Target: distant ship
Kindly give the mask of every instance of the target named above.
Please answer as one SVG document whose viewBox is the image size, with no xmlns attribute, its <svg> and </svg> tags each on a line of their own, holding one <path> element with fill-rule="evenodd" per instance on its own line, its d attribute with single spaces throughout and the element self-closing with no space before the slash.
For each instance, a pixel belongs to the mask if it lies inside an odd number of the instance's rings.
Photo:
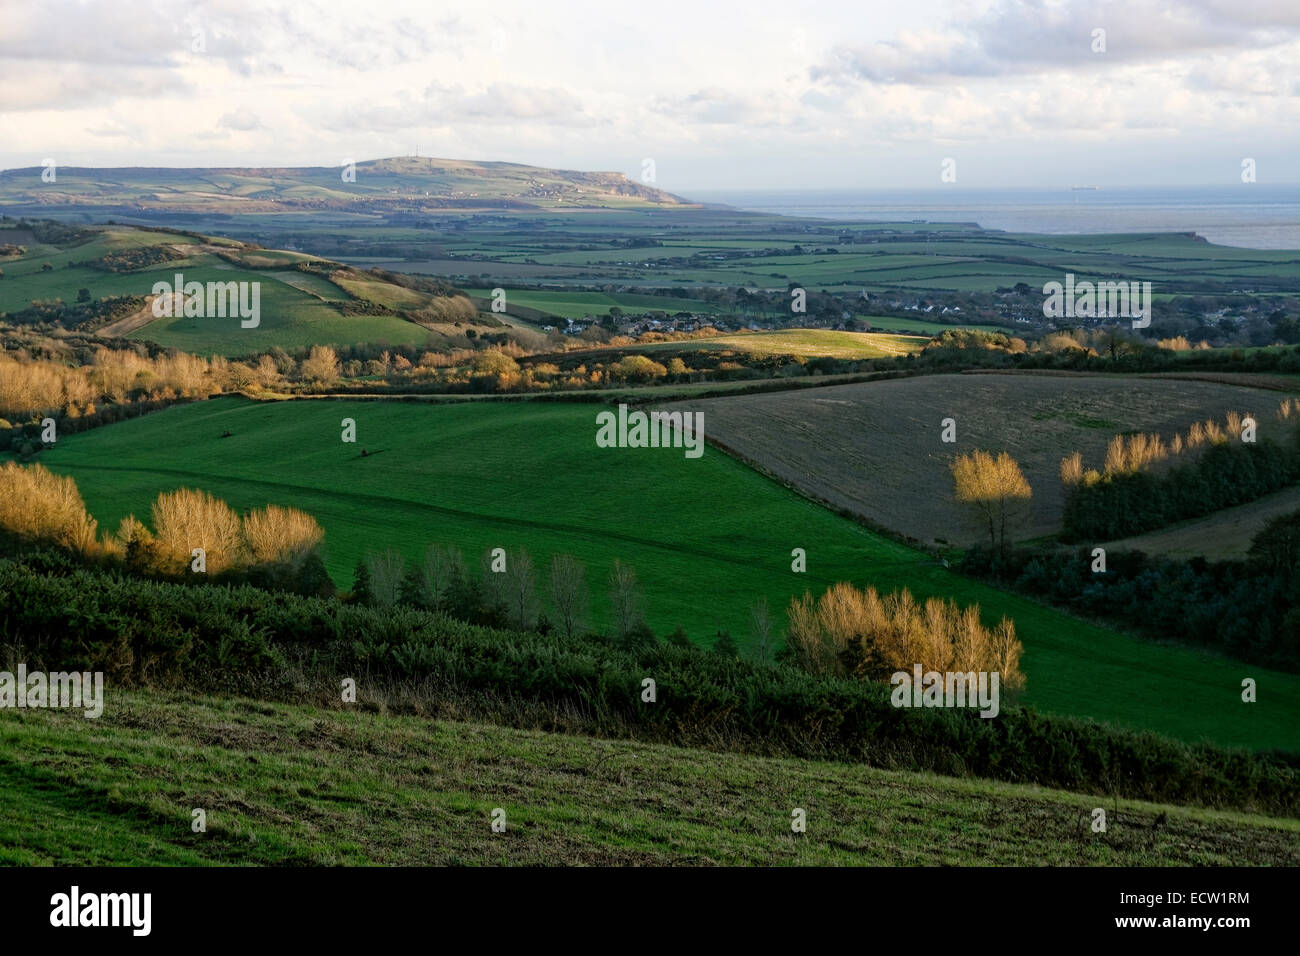
<svg viewBox="0 0 1300 956">
<path fill-rule="evenodd" d="M 1095 191 L 1099 190 L 1099 187 L 1095 185 L 1077 185 L 1071 187 L 1072 191 Z"/>
</svg>

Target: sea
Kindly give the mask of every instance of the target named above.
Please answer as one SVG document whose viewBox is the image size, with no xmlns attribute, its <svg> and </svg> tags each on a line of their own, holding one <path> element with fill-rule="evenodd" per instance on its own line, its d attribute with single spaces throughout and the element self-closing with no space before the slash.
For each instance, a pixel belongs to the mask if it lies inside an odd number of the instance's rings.
<svg viewBox="0 0 1300 956">
<path fill-rule="evenodd" d="M 973 222 L 987 229 L 1045 234 L 1108 234 L 1162 232 L 1192 232 L 1215 244 L 1258 249 L 1300 250 L 1300 185 L 1242 184 L 1234 186 L 1126 187 L 1034 189 L 981 189 L 956 186 L 913 190 L 693 190 L 688 195 L 691 200 L 724 204 L 765 213 L 843 220 Z"/>
</svg>

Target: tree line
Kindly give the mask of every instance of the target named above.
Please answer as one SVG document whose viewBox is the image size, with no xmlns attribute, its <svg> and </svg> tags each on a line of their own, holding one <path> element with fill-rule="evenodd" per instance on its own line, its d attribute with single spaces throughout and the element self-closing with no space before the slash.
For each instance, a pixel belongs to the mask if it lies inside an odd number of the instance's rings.
<svg viewBox="0 0 1300 956">
<path fill-rule="evenodd" d="M 1157 436 L 1139 435 L 1113 438 L 1108 448 L 1104 470 L 1084 469 L 1081 455 L 1076 452 L 1062 461 L 1061 476 L 1065 491 L 1062 538 L 1066 541 L 1105 541 L 1135 535 L 1253 500 L 1287 486 L 1300 477 L 1300 409 L 1288 398 L 1279 408 L 1267 433 L 1263 421 L 1254 425 L 1262 433 L 1247 442 L 1246 417 L 1230 412 L 1223 427 L 1212 421 L 1194 424 L 1185 437 L 1177 434 L 1168 445 Z"/>
</svg>

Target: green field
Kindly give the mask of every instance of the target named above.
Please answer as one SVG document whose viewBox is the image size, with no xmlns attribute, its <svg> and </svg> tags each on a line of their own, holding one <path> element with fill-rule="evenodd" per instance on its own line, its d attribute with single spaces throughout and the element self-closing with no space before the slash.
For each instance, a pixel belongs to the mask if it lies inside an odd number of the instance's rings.
<svg viewBox="0 0 1300 956">
<path fill-rule="evenodd" d="M 698 300 L 634 293 L 611 294 L 598 292 L 527 290 L 505 289 L 507 309 L 514 306 L 538 310 L 560 318 L 582 319 L 587 316 L 603 316 L 613 307 L 618 307 L 629 313 L 660 311 L 671 313 L 683 310 L 698 313 L 714 313 L 716 308 Z M 493 290 L 489 288 L 465 289 L 468 295 L 490 299 Z"/>
<path fill-rule="evenodd" d="M 417 346 L 441 344 L 445 339 L 420 325 L 396 315 L 346 315 L 338 307 L 350 297 L 347 292 L 319 276 L 284 269 L 287 264 L 312 258 L 299 254 L 260 249 L 230 249 L 244 264 L 235 264 L 207 250 L 194 237 L 114 226 L 94 228 L 95 236 L 87 242 L 61 249 L 48 245 L 28 244 L 22 258 L 5 258 L 0 286 L 0 312 L 19 312 L 37 301 L 75 302 L 80 289 L 86 289 L 93 300 L 111 296 L 148 296 L 159 281 L 171 285 L 179 272 L 186 281 L 260 283 L 260 321 L 256 327 L 243 328 L 238 317 L 175 317 L 154 319 L 124 336 L 198 354 L 239 356 L 273 348 L 302 349 L 316 344 L 347 345 L 364 342 Z M 194 255 L 124 272 L 110 272 L 76 263 L 94 261 L 105 255 L 151 246 L 193 247 Z M 377 280 L 352 283 L 356 296 L 398 308 L 426 306 L 430 296 Z M 0 229 L 0 243 L 9 230 Z"/>
<path fill-rule="evenodd" d="M 338 310 L 311 293 L 262 273 L 246 273 L 213 267 L 185 268 L 186 281 L 229 281 L 234 277 L 260 282 L 260 320 L 257 328 L 242 328 L 238 318 L 204 318 L 182 317 L 160 318 L 126 336 L 198 354 L 242 355 L 264 351 L 274 346 L 286 349 L 306 348 L 316 344 L 344 345 L 359 342 L 384 342 L 389 344 L 424 345 L 434 338 L 427 329 L 399 317 L 384 315 L 342 315 Z M 134 294 L 146 293 L 155 281 L 171 281 L 171 272 L 136 272 Z"/>
<path fill-rule="evenodd" d="M 920 351 L 928 340 L 920 337 L 814 329 L 793 329 L 787 330 L 729 335 L 636 346 L 636 352 L 650 354 L 659 351 L 707 351 L 734 350 L 762 356 L 781 355 L 796 355 L 806 357 L 824 356 L 845 359 L 862 359 L 898 356 Z"/>
<path fill-rule="evenodd" d="M 571 552 L 587 564 L 596 617 L 606 619 L 605 578 L 615 557 L 634 566 L 644 585 L 648 622 L 661 636 L 680 624 L 694 640 L 707 643 L 725 627 L 743 644 L 749 641 L 749 606 L 766 595 L 779 622 L 791 596 L 844 580 L 980 604 L 990 622 L 1009 614 L 1025 644 L 1026 700 L 1044 710 L 1090 716 L 1194 741 L 1204 738 L 1230 745 L 1300 749 L 1300 678 L 1246 666 L 1194 650 L 1162 646 L 1115 633 L 955 575 L 924 554 L 888 540 L 801 498 L 710 447 L 699 460 L 687 460 L 680 449 L 597 449 L 594 443 L 597 406 L 559 403 L 432 404 L 318 401 L 267 403 L 222 399 L 180 407 L 66 438 L 40 456 L 46 467 L 75 476 L 92 513 L 110 530 L 129 512 L 145 517 L 158 491 L 184 486 L 204 488 L 240 509 L 272 503 L 299 507 L 316 516 L 326 531 L 326 562 L 338 585 L 348 586 L 355 561 L 368 550 L 392 546 L 415 558 L 432 542 L 459 545 L 472 562 L 489 547 L 526 548 L 541 568 L 554 553 Z M 1246 706 L 1238 699 L 1243 675 L 1258 680 L 1260 704 Z M 340 443 L 340 420 L 356 419 L 358 444 Z M 808 573 L 791 572 L 791 549 L 807 548 Z"/>
<path fill-rule="evenodd" d="M 564 865 L 654 864 L 733 865 L 1291 865 L 1300 864 L 1300 825 L 1295 821 L 1088 797 L 1038 788 L 788 759 L 773 759 L 352 710 L 138 691 L 112 692 L 100 719 L 54 710 L 0 712 L 0 865 Z M 1099 802 L 1107 808 L 1107 832 L 1093 834 L 1086 821 Z M 789 826 L 794 807 L 807 811 L 807 833 L 796 837 Z M 489 822 L 496 807 L 506 812 L 506 833 L 493 834 Z M 205 810 L 207 832 L 191 831 L 194 808 Z"/>
<path fill-rule="evenodd" d="M 859 323 L 868 322 L 874 328 L 893 330 L 936 336 L 950 328 L 956 328 L 1015 335 L 1017 330 L 1005 326 L 970 323 L 963 323 L 956 319 L 927 321 L 927 320 L 889 316 L 858 317 Z"/>
</svg>

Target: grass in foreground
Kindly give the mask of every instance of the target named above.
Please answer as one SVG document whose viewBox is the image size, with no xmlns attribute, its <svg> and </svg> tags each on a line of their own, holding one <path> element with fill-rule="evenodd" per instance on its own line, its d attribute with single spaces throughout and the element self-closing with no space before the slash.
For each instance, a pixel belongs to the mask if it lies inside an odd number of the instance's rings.
<svg viewBox="0 0 1300 956">
<path fill-rule="evenodd" d="M 201 696 L 111 691 L 102 718 L 89 721 L 75 711 L 0 711 L 0 865 L 251 864 L 542 864 L 1207 865 L 1300 864 L 1300 821 L 1106 800 L 1107 833 L 1093 833 L 1088 822 L 1099 799 L 1043 789 L 788 759 L 772 759 L 384 714 Z M 807 811 L 807 833 L 797 837 L 789 826 L 793 808 Z M 493 834 L 489 814 L 497 807 L 506 810 L 507 832 Z M 207 833 L 191 832 L 192 809 L 207 811 Z"/>
</svg>

